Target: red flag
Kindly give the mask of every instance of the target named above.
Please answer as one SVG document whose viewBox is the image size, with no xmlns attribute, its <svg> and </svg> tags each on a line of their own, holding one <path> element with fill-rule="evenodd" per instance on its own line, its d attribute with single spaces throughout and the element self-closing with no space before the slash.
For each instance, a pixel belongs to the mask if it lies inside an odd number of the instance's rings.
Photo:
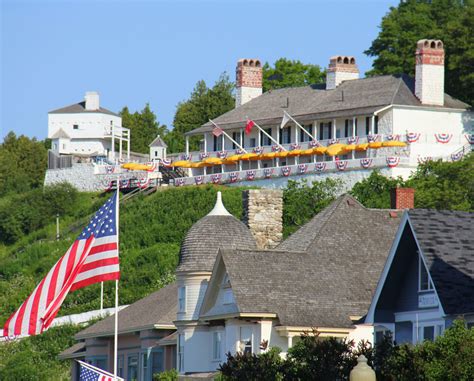
<svg viewBox="0 0 474 381">
<path fill-rule="evenodd" d="M 118 254 L 117 209 L 118 195 L 116 192 L 99 210 L 92 218 L 90 222 L 65 254 L 58 261 L 21 306 L 4 324 L 3 336 L 36 335 L 49 328 L 61 305 L 69 292 L 98 282 L 119 279 L 120 275 Z"/>
<path fill-rule="evenodd" d="M 253 120 L 248 119 L 246 124 L 245 131 L 245 132 L 247 135 L 250 134 L 252 129 L 255 124 Z"/>
<path fill-rule="evenodd" d="M 213 135 L 217 137 L 221 136 L 223 134 L 223 130 L 218 126 L 216 125 L 212 131 Z"/>
</svg>

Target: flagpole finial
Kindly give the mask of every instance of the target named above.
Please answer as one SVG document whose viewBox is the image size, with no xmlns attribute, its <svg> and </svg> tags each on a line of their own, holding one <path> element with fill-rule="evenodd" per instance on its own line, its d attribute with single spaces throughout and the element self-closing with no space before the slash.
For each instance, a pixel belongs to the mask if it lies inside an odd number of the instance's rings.
<svg viewBox="0 0 474 381">
<path fill-rule="evenodd" d="M 208 216 L 229 216 L 231 215 L 227 210 L 223 204 L 222 199 L 222 195 L 220 191 L 217 192 L 217 197 L 215 205 L 211 212 L 209 212 Z"/>
</svg>

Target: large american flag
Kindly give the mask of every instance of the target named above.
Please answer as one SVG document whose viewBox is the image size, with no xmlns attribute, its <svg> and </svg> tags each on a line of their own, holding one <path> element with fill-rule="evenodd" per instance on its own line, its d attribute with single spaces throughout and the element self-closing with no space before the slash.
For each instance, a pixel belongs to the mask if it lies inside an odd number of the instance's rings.
<svg viewBox="0 0 474 381">
<path fill-rule="evenodd" d="M 110 373 L 98 368 L 86 363 L 82 361 L 78 361 L 80 368 L 80 374 L 79 381 L 123 381 L 123 378 L 114 376 Z"/>
<path fill-rule="evenodd" d="M 5 324 L 3 332 L 3 336 L 33 335 L 41 333 L 50 326 L 68 292 L 99 282 L 119 279 L 118 234 L 117 218 L 118 208 L 118 193 L 116 192 L 99 210 L 92 218 L 89 223 L 65 254 L 60 258 L 46 276 L 38 285 L 31 295 L 27 298 L 16 312 L 12 314 Z"/>
</svg>

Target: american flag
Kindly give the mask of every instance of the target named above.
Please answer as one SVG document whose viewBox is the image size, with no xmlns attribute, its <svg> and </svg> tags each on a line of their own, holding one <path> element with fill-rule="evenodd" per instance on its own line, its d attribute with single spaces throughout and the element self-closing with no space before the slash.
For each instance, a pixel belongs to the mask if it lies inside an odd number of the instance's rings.
<svg viewBox="0 0 474 381">
<path fill-rule="evenodd" d="M 23 303 L 17 311 L 11 315 L 4 325 L 3 336 L 34 335 L 41 333 L 50 326 L 60 307 L 69 292 L 99 282 L 119 279 L 118 234 L 117 218 L 118 208 L 118 192 L 116 192 L 99 210 L 92 218 L 89 223 L 65 254 L 60 258 L 32 293 Z"/>
<path fill-rule="evenodd" d="M 79 381 L 123 381 L 123 378 L 119 377 L 115 377 L 111 374 L 81 361 L 78 361 L 80 365 L 80 374 Z"/>
<path fill-rule="evenodd" d="M 216 124 L 212 131 L 212 134 L 217 137 L 221 136 L 223 134 L 223 130 L 218 126 Z"/>
</svg>

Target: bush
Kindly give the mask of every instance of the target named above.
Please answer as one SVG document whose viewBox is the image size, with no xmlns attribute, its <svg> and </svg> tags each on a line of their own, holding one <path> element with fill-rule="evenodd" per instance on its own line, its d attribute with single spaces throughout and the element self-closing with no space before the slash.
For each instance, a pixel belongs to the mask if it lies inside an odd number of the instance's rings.
<svg viewBox="0 0 474 381">
<path fill-rule="evenodd" d="M 167 371 L 155 374 L 153 374 L 153 381 L 177 381 L 178 379 L 178 373 L 176 369 L 172 369 Z"/>
</svg>

